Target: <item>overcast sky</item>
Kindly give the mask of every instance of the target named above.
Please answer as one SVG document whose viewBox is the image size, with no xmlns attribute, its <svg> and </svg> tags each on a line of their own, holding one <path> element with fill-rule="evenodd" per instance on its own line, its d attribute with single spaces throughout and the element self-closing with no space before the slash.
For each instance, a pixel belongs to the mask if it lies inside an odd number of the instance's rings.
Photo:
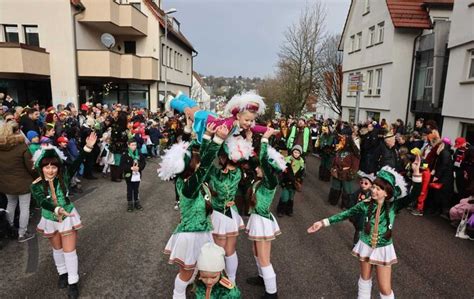
<svg viewBox="0 0 474 299">
<path fill-rule="evenodd" d="M 306 5 L 307 0 L 162 0 L 162 8 L 166 10 L 174 6 L 178 11 L 175 15 L 181 23 L 181 30 L 200 54 L 195 58 L 194 67 L 196 71 L 205 75 L 264 77 L 273 73 L 277 60 L 279 46 L 283 40 L 283 33 L 290 24 L 298 20 L 299 13 Z M 327 6 L 327 18 L 326 25 L 329 32 L 336 33 L 341 33 L 343 28 L 348 9 L 350 4 L 350 0 L 320 0 Z"/>
</svg>

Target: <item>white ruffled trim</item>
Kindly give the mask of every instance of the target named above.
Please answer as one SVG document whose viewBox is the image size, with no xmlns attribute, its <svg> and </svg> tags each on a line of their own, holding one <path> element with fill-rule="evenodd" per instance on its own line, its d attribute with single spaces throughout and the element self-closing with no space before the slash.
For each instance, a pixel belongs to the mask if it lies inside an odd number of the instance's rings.
<svg viewBox="0 0 474 299">
<path fill-rule="evenodd" d="M 267 153 L 268 155 L 268 159 L 276 164 L 281 171 L 285 171 L 287 167 L 286 162 L 284 156 L 280 154 L 277 150 L 272 147 L 273 146 L 268 145 Z"/>
<path fill-rule="evenodd" d="M 231 136 L 226 139 L 226 143 L 228 150 L 228 158 L 235 162 L 242 160 L 247 160 L 253 155 L 254 149 L 251 142 L 238 135 L 239 136 Z"/>
<path fill-rule="evenodd" d="M 56 146 L 49 144 L 45 145 L 42 145 L 35 153 L 32 158 L 33 164 L 36 164 L 37 160 L 42 156 L 45 151 L 50 150 L 54 150 L 59 158 L 63 161 L 67 160 L 67 158 L 62 151 L 59 150 Z"/>
<path fill-rule="evenodd" d="M 237 107 L 238 107 L 240 111 L 243 111 L 249 103 L 254 103 L 258 104 L 259 107 L 257 111 L 257 114 L 261 115 L 265 112 L 266 106 L 266 105 L 263 100 L 263 99 L 264 98 L 257 94 L 255 90 L 250 90 L 252 91 L 243 92 L 245 93 L 235 95 L 227 104 L 225 108 L 225 112 L 229 114 L 232 114 L 232 110 Z"/>
<path fill-rule="evenodd" d="M 185 167 L 185 163 L 184 159 L 185 155 L 191 156 L 191 154 L 188 150 L 190 143 L 182 141 L 173 145 L 170 149 L 166 150 L 164 155 L 162 157 L 162 162 L 160 163 L 160 167 L 157 171 L 158 175 L 161 179 L 165 181 L 169 180 L 173 178 L 178 174 L 184 171 Z"/>
</svg>

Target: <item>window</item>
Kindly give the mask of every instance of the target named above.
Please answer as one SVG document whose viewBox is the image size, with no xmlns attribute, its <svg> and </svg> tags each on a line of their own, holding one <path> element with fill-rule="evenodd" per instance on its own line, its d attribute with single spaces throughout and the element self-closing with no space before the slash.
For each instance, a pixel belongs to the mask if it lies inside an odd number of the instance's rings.
<svg viewBox="0 0 474 299">
<path fill-rule="evenodd" d="M 461 136 L 466 138 L 467 142 L 468 142 L 473 145 L 474 141 L 474 124 L 470 123 L 462 123 L 462 132 Z"/>
<path fill-rule="evenodd" d="M 365 0 L 364 5 L 364 13 L 363 13 L 364 15 L 370 12 L 370 0 Z"/>
<path fill-rule="evenodd" d="M 349 114 L 349 118 L 348 121 L 352 123 L 356 122 L 355 121 L 355 109 L 348 109 Z"/>
<path fill-rule="evenodd" d="M 377 27 L 378 36 L 377 43 L 382 43 L 384 38 L 384 22 L 382 22 L 378 24 Z"/>
<path fill-rule="evenodd" d="M 368 70 L 367 73 L 367 95 L 369 95 L 369 96 L 373 94 L 373 70 Z"/>
<path fill-rule="evenodd" d="M 369 47 L 373 45 L 374 45 L 375 39 L 375 26 L 373 26 L 369 28 L 368 37 L 368 43 L 367 47 Z"/>
<path fill-rule="evenodd" d="M 134 41 L 124 41 L 124 53 L 127 54 L 136 54 L 136 42 Z"/>
<path fill-rule="evenodd" d="M 474 50 L 470 50 L 469 61 L 468 63 L 469 67 L 468 79 L 474 79 Z"/>
<path fill-rule="evenodd" d="M 376 78 L 376 84 L 375 95 L 381 95 L 382 79 L 382 69 L 380 68 L 375 70 Z"/>
<path fill-rule="evenodd" d="M 350 38 L 350 53 L 354 51 L 355 51 L 355 35 L 352 35 Z"/>
<path fill-rule="evenodd" d="M 165 66 L 167 62 L 166 61 L 167 56 L 166 53 L 166 47 L 164 43 L 162 45 L 161 51 L 162 61 L 162 65 Z"/>
<path fill-rule="evenodd" d="M 167 66 L 171 68 L 172 66 L 172 48 L 168 47 L 167 46 L 168 50 L 168 64 Z"/>
<path fill-rule="evenodd" d="M 368 111 L 366 111 L 367 115 L 367 119 L 371 119 L 378 122 L 380 121 L 380 112 Z"/>
<path fill-rule="evenodd" d="M 357 33 L 356 44 L 356 49 L 354 50 L 359 50 L 361 49 L 362 37 L 362 32 L 358 32 L 360 33 Z"/>
<path fill-rule="evenodd" d="M 135 3 L 129 3 L 138 10 L 141 11 L 141 3 L 137 2 Z"/>
<path fill-rule="evenodd" d="M 39 47 L 39 40 L 38 27 L 36 26 L 24 26 L 25 36 L 26 44 L 30 45 L 31 46 L 35 46 Z"/>
<path fill-rule="evenodd" d="M 19 39 L 18 26 L 14 25 L 4 25 L 5 33 L 5 41 L 7 42 L 18 43 L 19 41 Z"/>
</svg>

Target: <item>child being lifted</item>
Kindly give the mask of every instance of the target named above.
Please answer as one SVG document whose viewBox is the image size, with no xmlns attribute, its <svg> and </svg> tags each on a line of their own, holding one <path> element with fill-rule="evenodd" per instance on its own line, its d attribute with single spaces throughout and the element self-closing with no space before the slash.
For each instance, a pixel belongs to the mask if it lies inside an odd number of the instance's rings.
<svg viewBox="0 0 474 299">
<path fill-rule="evenodd" d="M 224 111 L 232 116 L 225 118 L 220 118 L 215 114 L 209 111 L 201 110 L 194 100 L 181 93 L 170 101 L 170 107 L 184 114 L 193 121 L 193 131 L 196 133 L 198 142 L 201 143 L 204 132 L 208 123 L 213 123 L 217 126 L 222 125 L 226 126 L 232 134 L 237 134 L 242 130 L 250 129 L 254 133 L 258 133 L 262 134 L 266 132 L 267 127 L 254 124 L 256 117 L 264 113 L 266 106 L 262 97 L 257 94 L 253 91 L 249 91 L 241 94 L 235 95 L 227 104 Z"/>
</svg>

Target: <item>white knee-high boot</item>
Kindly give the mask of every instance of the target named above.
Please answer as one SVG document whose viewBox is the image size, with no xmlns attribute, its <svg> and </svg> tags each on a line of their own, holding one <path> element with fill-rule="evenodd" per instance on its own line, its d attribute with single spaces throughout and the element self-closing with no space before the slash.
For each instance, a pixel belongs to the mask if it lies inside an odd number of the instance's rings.
<svg viewBox="0 0 474 299">
<path fill-rule="evenodd" d="M 186 297 L 186 289 L 189 283 L 180 279 L 179 274 L 178 274 L 175 279 L 175 281 L 173 293 L 173 299 L 185 299 Z"/>
<path fill-rule="evenodd" d="M 78 266 L 78 257 L 75 249 L 74 251 L 70 252 L 64 252 L 65 264 L 67 269 L 68 277 L 68 284 L 74 284 L 78 282 L 79 281 Z"/>
<path fill-rule="evenodd" d="M 274 271 L 273 267 L 270 263 L 270 265 L 265 267 L 261 267 L 265 288 L 266 293 L 270 294 L 274 294 L 277 293 L 276 274 Z"/>
<path fill-rule="evenodd" d="M 229 279 L 235 284 L 236 276 L 238 265 L 238 257 L 236 252 L 230 256 L 225 256 L 225 270 L 227 274 Z"/>
<path fill-rule="evenodd" d="M 359 277 L 358 286 L 358 299 L 370 299 L 371 297 L 372 283 L 372 279 L 366 280 L 362 279 L 362 277 Z"/>
<path fill-rule="evenodd" d="M 53 258 L 59 275 L 66 274 L 67 272 L 67 271 L 64 254 L 63 249 L 61 249 L 57 250 L 53 248 Z"/>
<path fill-rule="evenodd" d="M 392 290 L 390 294 L 388 295 L 382 295 L 384 294 L 380 293 L 380 298 L 383 299 L 393 299 L 395 298 L 393 290 Z"/>
</svg>

